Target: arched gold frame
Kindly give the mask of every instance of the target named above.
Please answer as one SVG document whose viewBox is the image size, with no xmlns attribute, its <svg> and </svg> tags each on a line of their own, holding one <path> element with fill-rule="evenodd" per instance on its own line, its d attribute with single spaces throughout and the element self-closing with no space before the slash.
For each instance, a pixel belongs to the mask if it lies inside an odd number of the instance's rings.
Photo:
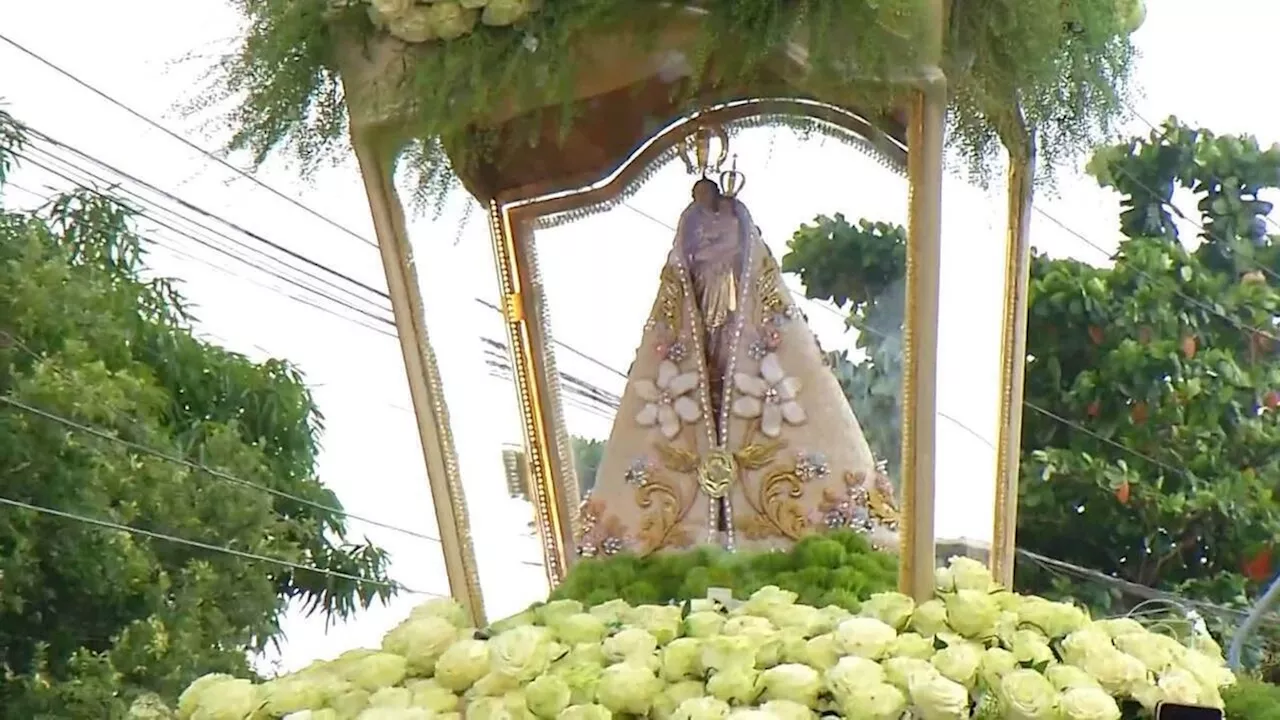
<svg viewBox="0 0 1280 720">
<path fill-rule="evenodd" d="M 534 224 L 540 219 L 616 201 L 636 185 L 643 174 L 703 126 L 728 126 L 759 116 L 793 116 L 828 124 L 864 141 L 867 148 L 911 180 L 913 165 L 906 147 L 881 132 L 867 119 L 846 109 L 808 99 L 792 98 L 752 98 L 728 102 L 678 118 L 651 136 L 605 176 L 576 189 L 540 193 L 540 187 L 520 188 L 488 202 L 497 269 L 507 322 L 513 366 L 525 434 L 530 481 L 549 584 L 555 587 L 569 567 L 579 487 L 561 405 L 555 355 L 533 237 Z M 913 231 L 908 241 L 908 318 L 904 338 L 904 405 L 927 398 L 932 403 L 936 351 L 921 353 L 923 343 L 936 336 L 936 299 L 927 331 L 911 326 L 921 319 L 910 311 L 918 296 L 932 294 L 921 286 L 924 271 L 937 283 L 936 257 Z M 932 488 L 932 421 L 923 424 L 903 410 L 903 458 L 917 459 L 923 443 L 930 464 L 924 478 L 917 462 L 903 463 L 903 487 L 909 488 L 923 481 Z M 903 540 L 903 556 L 909 569 L 918 548 L 928 559 L 926 566 L 931 574 L 933 547 L 931 526 L 927 538 L 917 538 L 921 523 L 907 522 Z M 919 494 L 908 489 L 903 496 L 920 511 Z M 913 170 L 918 174 L 929 170 L 917 161 Z M 932 525 L 932 502 L 928 502 L 928 526 Z M 919 388 L 920 378 L 927 378 L 927 387 Z M 923 428 L 928 438 L 917 437 Z"/>
</svg>

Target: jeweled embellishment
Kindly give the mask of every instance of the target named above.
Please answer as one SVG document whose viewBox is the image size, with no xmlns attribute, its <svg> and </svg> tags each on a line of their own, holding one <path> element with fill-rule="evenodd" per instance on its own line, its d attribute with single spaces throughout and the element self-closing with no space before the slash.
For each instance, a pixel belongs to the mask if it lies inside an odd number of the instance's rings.
<svg viewBox="0 0 1280 720">
<path fill-rule="evenodd" d="M 801 452 L 797 454 L 796 467 L 796 475 L 804 482 L 821 481 L 829 475 L 830 469 L 824 454 L 816 452 Z"/>
<path fill-rule="evenodd" d="M 682 362 L 686 356 L 686 346 L 681 342 L 677 341 L 670 344 L 666 352 L 666 358 L 676 363 Z"/>
<path fill-rule="evenodd" d="M 756 340 L 751 343 L 748 348 L 748 356 L 752 359 L 758 361 L 762 360 L 769 352 L 769 348 L 760 340 Z"/>
<path fill-rule="evenodd" d="M 638 458 L 633 461 L 624 474 L 625 481 L 629 484 L 638 487 L 642 487 L 648 484 L 651 478 L 652 465 L 646 458 Z"/>
<path fill-rule="evenodd" d="M 717 450 L 709 453 L 698 468 L 698 474 L 699 484 L 707 495 L 713 498 L 724 497 L 737 475 L 737 464 L 732 453 Z"/>
</svg>

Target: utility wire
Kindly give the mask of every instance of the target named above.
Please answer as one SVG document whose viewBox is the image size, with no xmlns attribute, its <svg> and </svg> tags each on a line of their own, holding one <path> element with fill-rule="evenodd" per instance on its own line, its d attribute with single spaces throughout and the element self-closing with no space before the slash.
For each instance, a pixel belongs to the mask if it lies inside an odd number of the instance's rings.
<svg viewBox="0 0 1280 720">
<path fill-rule="evenodd" d="M 139 215 L 166 230 L 173 232 L 186 239 L 322 298 L 392 328 L 395 324 L 390 320 L 331 295 L 303 281 L 265 267 L 224 247 L 194 235 L 158 218 L 145 208 L 158 208 L 127 188 L 116 186 L 116 190 L 128 194 L 130 198 L 144 204 L 138 209 Z M 70 166 L 72 170 L 59 170 L 29 155 L 17 153 L 19 158 L 77 187 L 96 193 L 101 193 L 92 187 L 93 181 L 110 184 L 106 179 L 53 156 L 54 160 Z M 259 250 L 252 248 L 228 236 L 223 236 L 240 246 L 258 253 L 290 270 L 305 272 Z M 91 178 L 90 183 L 70 176 L 68 172 L 76 172 Z M 309 273 L 312 278 L 338 290 L 344 289 Z M 340 314 L 332 313 L 345 319 L 350 319 Z M 318 305 L 303 302 L 313 307 Z M 294 299 L 301 299 L 290 295 Z"/>
<path fill-rule="evenodd" d="M 316 573 L 323 576 L 355 581 L 361 583 L 421 596 L 440 597 L 445 595 L 413 589 L 397 583 L 364 578 L 353 574 L 305 565 L 287 560 L 189 539 L 114 522 L 90 517 L 0 496 L 0 505 L 42 514 L 104 529 L 111 530 L 236 557 L 300 571 Z"/>
<path fill-rule="evenodd" d="M 278 498 L 285 499 L 319 510 L 426 541 L 440 543 L 439 538 L 362 516 L 258 483 L 243 479 L 200 463 L 147 446 L 65 417 L 53 412 L 33 406 L 7 395 L 0 395 L 0 402 L 24 413 L 55 423 L 72 430 L 117 444 L 128 449 L 208 475 L 219 480 L 255 490 Z"/>
<path fill-rule="evenodd" d="M 5 35 L 0 32 L 0 40 L 86 90 L 220 165 L 349 236 L 359 241 L 376 248 L 377 244 L 298 200 L 269 185 L 252 174 L 230 163 L 220 156 L 202 147 L 178 133 L 120 101 L 104 91 L 88 83 L 72 73 Z"/>
</svg>

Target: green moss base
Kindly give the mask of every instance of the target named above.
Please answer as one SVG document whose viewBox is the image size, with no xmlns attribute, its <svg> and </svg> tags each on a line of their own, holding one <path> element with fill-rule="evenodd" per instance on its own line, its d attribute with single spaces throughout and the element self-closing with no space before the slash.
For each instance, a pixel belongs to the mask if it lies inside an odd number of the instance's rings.
<svg viewBox="0 0 1280 720">
<path fill-rule="evenodd" d="M 551 599 L 575 599 L 590 605 L 620 598 L 632 604 L 665 603 L 679 599 L 705 597 L 709 587 L 732 588 L 736 597 L 745 597 L 764 586 L 778 585 L 799 593 L 799 602 L 820 607 L 832 604 L 856 611 L 861 600 L 873 593 L 897 589 L 897 557 L 873 550 L 863 535 L 849 531 L 836 531 L 804 539 L 788 551 L 732 553 L 710 548 L 643 557 L 624 555 L 578 561 Z"/>
</svg>

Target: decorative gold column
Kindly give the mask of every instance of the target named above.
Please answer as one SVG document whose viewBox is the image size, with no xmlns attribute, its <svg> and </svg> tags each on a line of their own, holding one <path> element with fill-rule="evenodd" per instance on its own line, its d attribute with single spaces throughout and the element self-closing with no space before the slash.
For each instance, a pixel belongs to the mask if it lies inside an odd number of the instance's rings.
<svg viewBox="0 0 1280 720">
<path fill-rule="evenodd" d="M 904 359 L 902 491 L 903 517 L 899 584 L 902 591 L 922 601 L 932 596 L 935 565 L 935 490 L 936 380 L 938 336 L 944 126 L 947 106 L 946 80 L 939 67 L 946 20 L 945 0 L 927 0 L 932 16 L 926 59 L 930 63 L 920 87 L 914 93 L 908 137 L 908 170 L 910 193 L 906 271 L 907 304 L 904 337 Z"/>
<path fill-rule="evenodd" d="M 1024 392 L 1030 251 L 1030 214 L 1033 202 L 1035 146 L 1034 136 L 1027 130 L 1020 110 L 1014 105 L 1012 126 L 1003 139 L 1010 153 L 1008 184 L 1004 301 L 1001 353 L 1002 363 L 998 437 L 998 450 L 993 535 L 990 563 L 997 581 L 1012 588 L 1016 553 L 1016 532 L 1020 450 Z"/>
<path fill-rule="evenodd" d="M 424 309 L 402 207 L 393 182 L 394 147 L 369 135 L 353 131 L 352 140 L 365 185 L 387 282 L 426 465 L 451 593 L 467 609 L 476 625 L 485 624 L 485 613 L 466 505 L 442 382 L 425 323 Z"/>
</svg>

